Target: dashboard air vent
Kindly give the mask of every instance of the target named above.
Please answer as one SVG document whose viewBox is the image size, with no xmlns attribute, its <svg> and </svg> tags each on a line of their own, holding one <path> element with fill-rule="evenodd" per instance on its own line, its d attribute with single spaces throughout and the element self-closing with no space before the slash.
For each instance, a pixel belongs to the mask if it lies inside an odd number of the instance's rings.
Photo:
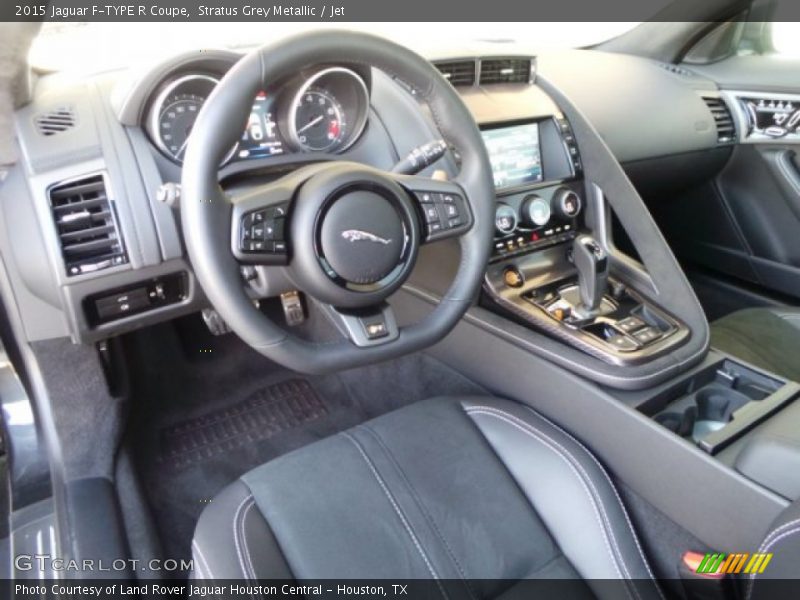
<svg viewBox="0 0 800 600">
<path fill-rule="evenodd" d="M 506 58 L 502 59 L 486 59 L 481 61 L 480 68 L 480 84 L 485 85 L 509 83 L 519 83 L 526 84 L 532 82 L 532 62 L 530 58 Z"/>
<path fill-rule="evenodd" d="M 42 135 L 47 136 L 51 136 L 68 130 L 76 125 L 77 119 L 72 107 L 67 106 L 54 109 L 46 113 L 37 115 L 34 120 L 37 131 Z"/>
<path fill-rule="evenodd" d="M 112 203 L 109 198 L 104 175 L 99 173 L 55 185 L 49 189 L 49 201 L 68 276 L 97 271 L 116 265 L 124 264 L 128 261 Z"/>
<path fill-rule="evenodd" d="M 439 62 L 433 63 L 436 67 L 449 82 L 454 86 L 469 86 L 474 85 L 475 81 L 476 63 L 474 60 L 460 60 L 456 61 L 451 61 Z"/>
<path fill-rule="evenodd" d="M 695 73 L 687 69 L 675 64 L 669 63 L 658 62 L 657 64 L 662 68 L 670 72 L 683 77 L 694 77 Z"/>
<path fill-rule="evenodd" d="M 729 109 L 725 103 L 721 98 L 717 97 L 704 96 L 703 100 L 710 110 L 716 126 L 718 141 L 721 144 L 733 143 L 735 136 L 735 128 L 733 118 Z"/>
</svg>

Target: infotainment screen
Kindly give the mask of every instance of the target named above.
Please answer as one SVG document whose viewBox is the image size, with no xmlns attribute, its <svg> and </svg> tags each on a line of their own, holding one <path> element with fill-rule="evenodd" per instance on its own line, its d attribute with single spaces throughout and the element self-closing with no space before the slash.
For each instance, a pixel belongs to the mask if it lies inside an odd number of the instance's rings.
<svg viewBox="0 0 800 600">
<path fill-rule="evenodd" d="M 482 130 L 482 136 L 488 152 L 492 167 L 495 185 L 496 189 L 509 188 L 542 181 L 543 175 L 539 142 L 539 128 L 538 123 L 527 123 L 508 126 L 493 127 Z"/>
</svg>

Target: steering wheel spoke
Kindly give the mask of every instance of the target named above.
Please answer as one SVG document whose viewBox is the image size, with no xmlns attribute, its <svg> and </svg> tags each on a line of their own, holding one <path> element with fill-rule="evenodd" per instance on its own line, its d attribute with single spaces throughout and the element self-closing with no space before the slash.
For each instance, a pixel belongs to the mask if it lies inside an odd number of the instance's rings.
<svg viewBox="0 0 800 600">
<path fill-rule="evenodd" d="M 393 342 L 399 337 L 400 333 L 393 309 L 385 302 L 376 306 L 353 310 L 342 310 L 327 304 L 322 305 L 323 309 L 340 333 L 358 347 L 369 347 Z"/>
<path fill-rule="evenodd" d="M 422 177 L 414 176 L 396 175 L 395 180 L 412 194 L 419 208 L 423 225 L 423 244 L 461 236 L 468 232 L 473 224 L 473 218 L 469 206 L 469 201 L 463 188 L 455 182 L 438 180 Z"/>
</svg>

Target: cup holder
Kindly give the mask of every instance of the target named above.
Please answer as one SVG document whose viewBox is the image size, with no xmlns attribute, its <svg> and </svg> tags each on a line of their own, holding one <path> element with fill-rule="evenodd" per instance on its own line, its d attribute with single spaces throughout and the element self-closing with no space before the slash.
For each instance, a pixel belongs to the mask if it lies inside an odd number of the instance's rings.
<svg viewBox="0 0 800 600">
<path fill-rule="evenodd" d="M 709 434 L 722 428 L 733 419 L 733 413 L 753 399 L 732 388 L 716 384 L 711 384 L 701 389 L 693 395 L 691 404 L 686 405 L 680 410 L 672 410 L 655 415 L 655 420 L 666 428 L 683 437 L 699 441 Z"/>
<path fill-rule="evenodd" d="M 774 410 L 774 400 L 788 382 L 756 371 L 744 365 L 726 359 L 697 373 L 681 382 L 654 402 L 653 411 L 649 413 L 654 420 L 667 429 L 684 438 L 695 442 L 703 449 L 712 454 L 753 426 L 761 413 Z M 739 410 L 750 404 L 747 411 Z"/>
</svg>

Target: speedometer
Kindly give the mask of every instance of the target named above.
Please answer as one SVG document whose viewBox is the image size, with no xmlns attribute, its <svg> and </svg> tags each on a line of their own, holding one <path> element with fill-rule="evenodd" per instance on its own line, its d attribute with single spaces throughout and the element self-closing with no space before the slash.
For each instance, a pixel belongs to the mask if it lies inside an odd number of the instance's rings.
<svg viewBox="0 0 800 600">
<path fill-rule="evenodd" d="M 178 94 L 168 100 L 168 104 L 163 108 L 158 118 L 158 139 L 161 143 L 162 150 L 175 160 L 181 162 L 187 146 L 189 135 L 193 127 L 198 113 L 205 99 L 193 94 Z"/>
<path fill-rule="evenodd" d="M 345 121 L 343 108 L 336 98 L 328 91 L 318 88 L 309 88 L 298 100 L 294 109 L 292 132 L 294 140 L 304 151 L 332 151 L 339 147 L 347 132 L 347 125 Z"/>
<path fill-rule="evenodd" d="M 189 137 L 199 113 L 206 99 L 218 83 L 216 78 L 202 74 L 190 74 L 173 80 L 162 88 L 152 105 L 147 126 L 150 137 L 162 153 L 175 162 L 180 164 L 184 159 Z M 223 160 L 223 164 L 229 161 L 236 150 L 236 145 Z"/>
</svg>

